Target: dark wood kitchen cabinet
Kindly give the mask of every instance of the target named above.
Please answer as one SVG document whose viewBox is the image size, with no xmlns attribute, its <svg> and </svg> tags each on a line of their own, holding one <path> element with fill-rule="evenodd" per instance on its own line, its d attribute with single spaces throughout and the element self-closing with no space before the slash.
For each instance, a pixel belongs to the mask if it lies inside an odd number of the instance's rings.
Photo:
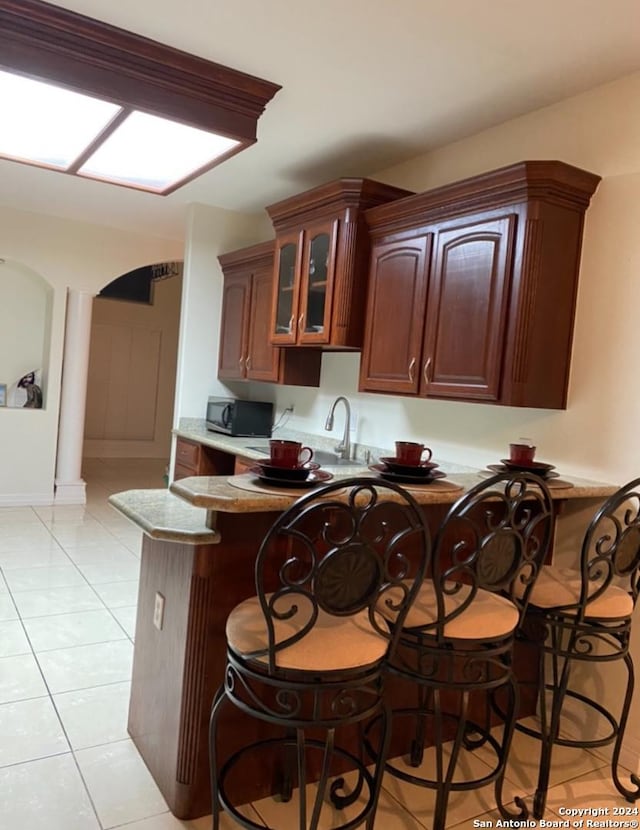
<svg viewBox="0 0 640 830">
<path fill-rule="evenodd" d="M 565 408 L 584 216 L 600 177 L 556 161 L 524 162 L 367 211 L 365 215 L 372 238 L 366 329 L 359 385 L 360 390 L 544 408 Z"/>
<path fill-rule="evenodd" d="M 367 391 L 392 392 L 400 394 L 418 394 L 420 371 L 419 359 L 424 329 L 424 314 L 431 253 L 432 236 L 428 234 L 396 242 L 376 241 L 372 247 L 366 334 L 361 365 L 361 388 Z"/>
<path fill-rule="evenodd" d="M 269 337 L 273 274 L 274 242 L 267 242 L 220 256 L 219 261 L 223 270 L 224 278 L 219 357 L 218 378 L 229 380 L 253 380 L 294 385 L 319 386 L 320 376 L 321 354 L 319 349 L 288 353 L 271 345 Z"/>
<path fill-rule="evenodd" d="M 410 192 L 366 179 L 344 178 L 287 199 L 266 208 L 276 231 L 276 244 L 270 338 L 272 343 L 283 346 L 310 346 L 338 350 L 361 349 L 362 343 L 369 249 L 369 238 L 362 214 L 365 209 L 407 196 Z"/>
<path fill-rule="evenodd" d="M 234 456 L 227 453 L 188 439 L 179 437 L 176 442 L 176 448 L 173 479 L 174 481 L 193 476 L 212 476 L 232 474 L 234 469 Z"/>
</svg>

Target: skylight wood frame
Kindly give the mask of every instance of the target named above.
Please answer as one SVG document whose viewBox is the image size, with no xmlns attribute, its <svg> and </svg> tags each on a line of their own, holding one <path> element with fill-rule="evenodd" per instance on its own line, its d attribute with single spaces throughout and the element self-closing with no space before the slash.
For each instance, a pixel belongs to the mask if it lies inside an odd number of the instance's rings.
<svg viewBox="0 0 640 830">
<path fill-rule="evenodd" d="M 257 120 L 280 86 L 63 8 L 37 0 L 0 0 L 0 68 L 39 80 L 46 81 L 118 104 L 127 111 L 138 110 L 232 138 L 240 142 L 232 150 L 161 192 L 164 196 L 257 141 Z"/>
</svg>

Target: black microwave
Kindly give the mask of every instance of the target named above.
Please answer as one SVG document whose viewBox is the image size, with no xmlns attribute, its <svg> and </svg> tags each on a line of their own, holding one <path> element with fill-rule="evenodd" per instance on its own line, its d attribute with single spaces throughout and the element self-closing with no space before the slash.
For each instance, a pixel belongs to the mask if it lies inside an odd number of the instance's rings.
<svg viewBox="0 0 640 830">
<path fill-rule="evenodd" d="M 232 436 L 241 436 L 270 437 L 272 433 L 273 415 L 273 404 L 268 402 L 249 401 L 229 398 L 215 397 L 209 397 L 207 405 L 206 418 L 206 426 L 208 430 L 226 434 Z"/>
</svg>

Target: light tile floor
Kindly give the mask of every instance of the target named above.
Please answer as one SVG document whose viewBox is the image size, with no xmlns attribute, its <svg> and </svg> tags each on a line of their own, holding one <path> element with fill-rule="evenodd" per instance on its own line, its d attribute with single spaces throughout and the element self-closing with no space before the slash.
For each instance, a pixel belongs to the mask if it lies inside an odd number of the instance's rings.
<svg viewBox="0 0 640 830">
<path fill-rule="evenodd" d="M 88 499 L 85 506 L 0 508 L 0 830 L 28 830 L 42 826 L 50 830 L 105 830 L 122 827 L 131 830 L 202 830 L 210 826 L 210 817 L 184 823 L 173 817 L 126 731 L 141 534 L 106 503 L 108 494 L 130 488 L 161 488 L 164 462 L 136 459 L 121 461 L 90 459 L 84 465 Z M 556 753 L 547 820 L 559 819 L 562 807 L 626 807 L 610 781 L 606 761 L 591 753 L 559 747 Z M 433 794 L 387 776 L 376 821 L 379 830 L 419 830 L 432 826 Z M 477 792 L 453 794 L 448 811 L 449 827 L 480 827 L 499 818 L 493 810 L 491 786 Z M 519 733 L 516 738 L 504 793 L 509 797 L 533 793 L 537 742 Z M 294 801 L 283 805 L 270 798 L 245 807 L 256 822 L 281 830 L 297 827 Z M 481 750 L 464 759 L 461 775 L 486 767 Z M 327 806 L 322 817 L 322 828 L 344 820 Z M 223 830 L 237 826 L 223 816 Z"/>
</svg>

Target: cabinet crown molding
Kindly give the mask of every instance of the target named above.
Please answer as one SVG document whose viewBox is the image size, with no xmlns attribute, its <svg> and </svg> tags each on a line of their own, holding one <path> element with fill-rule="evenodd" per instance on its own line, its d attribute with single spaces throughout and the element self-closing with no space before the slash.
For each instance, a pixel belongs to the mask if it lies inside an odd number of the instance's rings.
<svg viewBox="0 0 640 830">
<path fill-rule="evenodd" d="M 275 248 L 275 239 L 270 241 L 259 243 L 249 247 L 220 255 L 218 260 L 222 268 L 225 272 L 230 272 L 236 269 L 249 270 L 253 268 L 266 267 L 272 268 Z"/>
<path fill-rule="evenodd" d="M 0 0 L 0 35 L 2 43 L 0 66 L 153 112 L 158 112 L 204 129 L 225 130 L 231 135 L 250 143 L 255 142 L 257 120 L 280 86 L 67 9 L 37 0 Z"/>
<path fill-rule="evenodd" d="M 365 210 L 385 202 L 411 196 L 413 192 L 365 178 L 345 177 L 292 196 L 266 207 L 267 212 L 276 230 L 280 231 L 300 226 L 314 219 L 330 216 L 350 208 Z"/>
<path fill-rule="evenodd" d="M 521 162 L 366 210 L 364 217 L 373 237 L 380 236 L 396 230 L 410 230 L 438 220 L 519 203 L 526 201 L 539 200 L 582 211 L 586 210 L 601 178 L 597 175 L 557 160 L 533 160 Z"/>
</svg>

